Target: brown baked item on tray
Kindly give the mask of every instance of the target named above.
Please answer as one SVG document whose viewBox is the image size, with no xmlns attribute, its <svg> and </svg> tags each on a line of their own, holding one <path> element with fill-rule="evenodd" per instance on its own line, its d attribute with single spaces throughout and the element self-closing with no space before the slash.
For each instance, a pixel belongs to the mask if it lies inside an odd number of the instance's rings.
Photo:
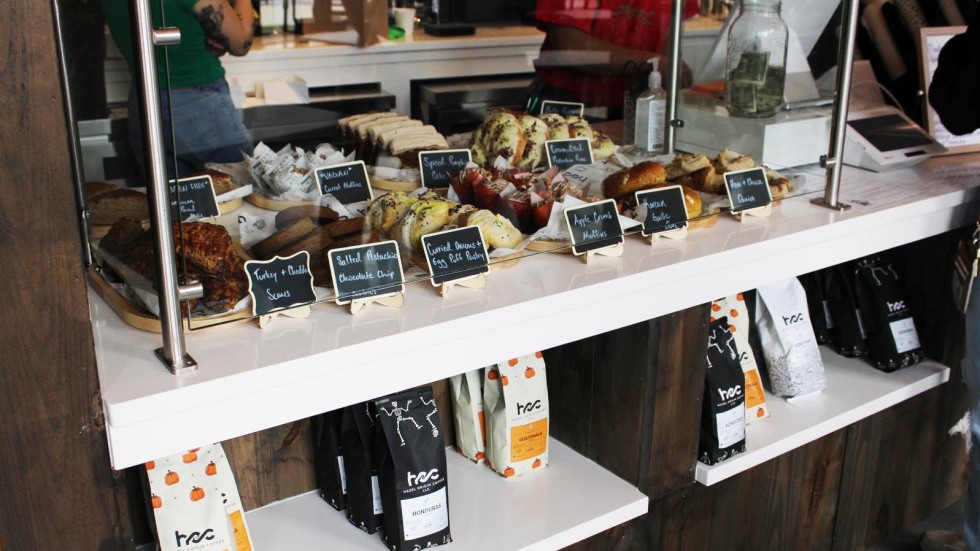
<svg viewBox="0 0 980 551">
<path fill-rule="evenodd" d="M 312 231 L 298 240 L 275 252 L 274 255 L 285 258 L 302 251 L 306 251 L 313 255 L 322 250 L 331 244 L 333 240 L 327 226 L 318 226 Z"/>
<path fill-rule="evenodd" d="M 85 196 L 89 200 L 98 195 L 118 189 L 120 189 L 116 186 L 105 182 L 89 181 L 85 183 Z"/>
<path fill-rule="evenodd" d="M 270 258 L 273 257 L 275 252 L 295 242 L 309 234 L 316 226 L 311 218 L 306 217 L 296 220 L 289 225 L 279 230 L 275 233 L 252 246 L 251 251 L 253 256 L 260 259 Z"/>
<path fill-rule="evenodd" d="M 291 207 L 285 209 L 277 213 L 275 220 L 276 229 L 282 229 L 302 218 L 312 218 L 315 225 L 319 225 L 326 224 L 339 219 L 339 214 L 328 207 L 311 204 L 306 205 Z"/>
<path fill-rule="evenodd" d="M 145 194 L 132 189 L 122 188 L 94 195 L 90 200 L 88 205 L 91 215 L 92 225 L 111 225 L 121 218 L 134 218 L 140 220 L 144 220 L 149 218 L 147 199 Z"/>
<path fill-rule="evenodd" d="M 354 233 L 359 233 L 364 229 L 365 217 L 354 217 L 352 218 L 344 219 L 328 224 L 327 227 L 331 237 L 336 238 Z"/>
<path fill-rule="evenodd" d="M 207 169 L 204 173 L 211 177 L 215 195 L 217 197 L 234 190 L 239 187 L 234 181 L 230 175 L 216 170 Z"/>
<path fill-rule="evenodd" d="M 636 164 L 629 168 L 625 168 L 607 177 L 602 183 L 603 193 L 606 198 L 618 199 L 623 197 L 632 195 L 637 191 L 652 188 L 664 183 L 667 175 L 665 168 L 655 161 L 645 161 Z"/>
</svg>

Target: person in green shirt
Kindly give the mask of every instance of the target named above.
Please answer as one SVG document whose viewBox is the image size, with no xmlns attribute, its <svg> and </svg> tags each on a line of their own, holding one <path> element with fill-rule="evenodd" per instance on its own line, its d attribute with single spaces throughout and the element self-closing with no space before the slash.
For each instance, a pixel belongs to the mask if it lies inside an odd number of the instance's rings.
<svg viewBox="0 0 980 551">
<path fill-rule="evenodd" d="M 168 47 L 169 80 L 162 47 L 156 50 L 169 177 L 182 177 L 202 171 L 207 162 L 240 162 L 243 153 L 252 154 L 252 144 L 231 99 L 220 57 L 226 53 L 237 56 L 247 55 L 252 43 L 254 14 L 250 0 L 152 0 L 154 27 L 166 26 L 180 28 L 181 44 Z M 134 69 L 134 51 L 129 9 L 131 0 L 103 0 L 103 7 L 108 26 L 132 73 Z M 128 118 L 130 145 L 139 164 L 143 164 L 142 136 L 135 92 L 130 90 Z M 172 121 L 174 136 L 170 135 L 169 126 Z"/>
</svg>

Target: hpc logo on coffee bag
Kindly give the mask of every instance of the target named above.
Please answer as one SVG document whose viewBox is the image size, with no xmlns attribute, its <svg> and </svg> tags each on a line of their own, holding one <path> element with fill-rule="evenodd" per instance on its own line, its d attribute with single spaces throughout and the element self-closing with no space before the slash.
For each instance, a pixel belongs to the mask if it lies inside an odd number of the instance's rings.
<svg viewBox="0 0 980 551">
<path fill-rule="evenodd" d="M 548 441 L 549 435 L 548 416 L 549 410 L 545 364 L 542 353 L 537 353 L 508 360 L 486 369 L 484 383 L 484 403 L 487 414 L 487 460 L 494 470 L 506 478 L 546 467 L 548 463 Z"/>
<path fill-rule="evenodd" d="M 740 354 L 728 321 L 728 317 L 714 318 L 710 325 L 706 358 L 708 366 L 704 387 L 698 457 L 700 462 L 711 465 L 745 451 L 745 413 L 743 388 L 745 384 L 744 374 L 738 360 Z"/>
</svg>

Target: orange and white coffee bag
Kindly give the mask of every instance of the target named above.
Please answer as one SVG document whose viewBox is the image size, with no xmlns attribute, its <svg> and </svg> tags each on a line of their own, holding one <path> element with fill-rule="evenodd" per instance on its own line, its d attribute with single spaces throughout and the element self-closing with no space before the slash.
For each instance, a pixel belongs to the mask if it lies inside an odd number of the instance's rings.
<svg viewBox="0 0 980 551">
<path fill-rule="evenodd" d="M 729 328 L 735 341 L 735 345 L 740 354 L 739 362 L 745 376 L 745 423 L 749 424 L 767 418 L 770 414 L 766 403 L 765 394 L 761 378 L 755 358 L 749 343 L 749 336 L 750 320 L 747 307 L 742 292 L 736 295 L 717 300 L 712 303 L 712 311 L 710 321 L 723 316 L 728 318 Z"/>
<path fill-rule="evenodd" d="M 486 424 L 483 397 L 483 370 L 474 370 L 450 378 L 456 433 L 457 449 L 464 456 L 476 462 L 481 462 L 485 459 L 486 439 Z"/>
<path fill-rule="evenodd" d="M 545 364 L 542 354 L 538 353 L 508 360 L 486 369 L 484 379 L 484 404 L 487 421 L 487 459 L 489 466 L 505 478 L 544 468 L 548 465 L 549 409 Z"/>
</svg>

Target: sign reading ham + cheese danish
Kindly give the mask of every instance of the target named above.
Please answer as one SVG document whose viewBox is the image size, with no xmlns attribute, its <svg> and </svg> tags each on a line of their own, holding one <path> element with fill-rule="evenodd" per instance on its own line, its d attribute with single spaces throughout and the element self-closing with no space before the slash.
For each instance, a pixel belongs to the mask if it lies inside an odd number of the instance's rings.
<svg viewBox="0 0 980 551">
<path fill-rule="evenodd" d="M 321 196 L 329 194 L 345 205 L 369 201 L 373 199 L 370 182 L 363 160 L 347 163 L 317 168 L 315 172 L 316 184 Z"/>
<path fill-rule="evenodd" d="M 337 304 L 346 304 L 354 300 L 370 298 L 402 292 L 404 288 L 404 280 L 398 247 L 395 241 L 390 240 L 377 243 L 334 249 L 328 252 L 328 258 Z"/>
<path fill-rule="evenodd" d="M 471 160 L 471 153 L 469 149 L 452 150 L 419 151 L 419 165 L 423 187 L 431 189 L 445 189 L 449 187 L 451 177 L 460 173 Z"/>
<path fill-rule="evenodd" d="M 172 181 L 169 185 L 169 195 L 172 220 L 183 222 L 191 218 L 208 218 L 218 216 L 219 211 L 211 177 L 206 175 L 178 179 L 176 182 Z"/>
<path fill-rule="evenodd" d="M 732 213 L 737 213 L 766 206 L 772 203 L 772 196 L 764 169 L 760 168 L 754 168 L 745 170 L 728 172 L 723 175 Z"/>
<path fill-rule="evenodd" d="M 284 258 L 278 256 L 266 261 L 249 260 L 244 264 L 249 283 L 249 294 L 252 300 L 253 316 L 260 316 L 316 302 L 316 297 L 313 287 L 313 279 L 309 266 L 310 257 L 308 252 L 302 251 L 291 256 Z"/>
</svg>

